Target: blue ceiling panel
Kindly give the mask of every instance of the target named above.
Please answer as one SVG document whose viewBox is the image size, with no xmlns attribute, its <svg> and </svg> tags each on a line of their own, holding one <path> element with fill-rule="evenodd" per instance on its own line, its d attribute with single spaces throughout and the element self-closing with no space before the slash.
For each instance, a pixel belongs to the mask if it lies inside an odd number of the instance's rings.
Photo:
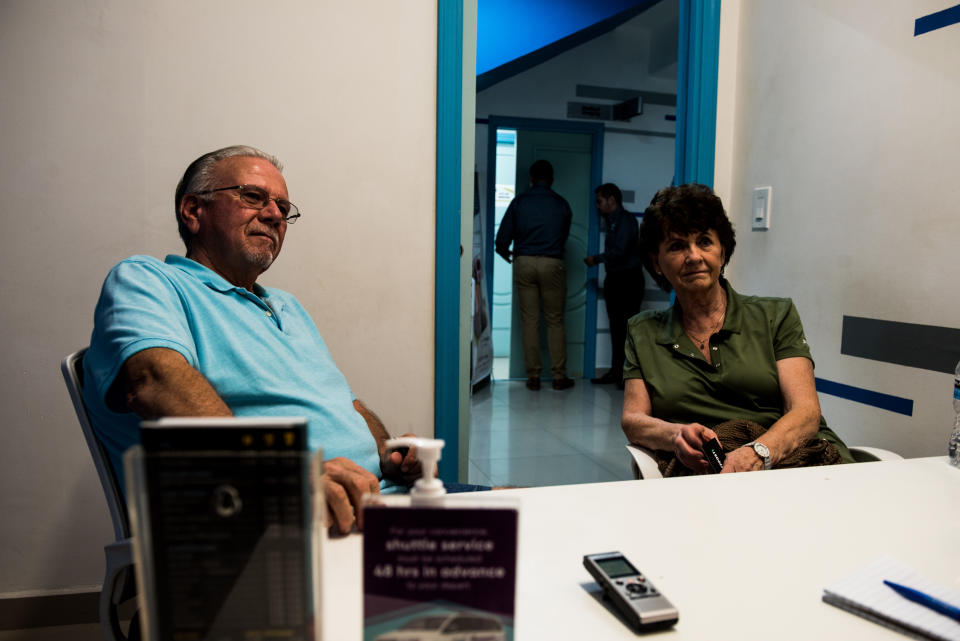
<svg viewBox="0 0 960 641">
<path fill-rule="evenodd" d="M 477 62 L 478 90 L 495 83 L 613 29 L 653 5 L 657 0 L 479 0 L 477 22 Z"/>
</svg>

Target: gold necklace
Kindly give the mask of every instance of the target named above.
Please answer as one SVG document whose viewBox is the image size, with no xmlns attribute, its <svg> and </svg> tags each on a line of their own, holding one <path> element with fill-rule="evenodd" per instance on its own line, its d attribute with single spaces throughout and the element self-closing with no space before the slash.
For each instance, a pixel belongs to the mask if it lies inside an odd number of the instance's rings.
<svg viewBox="0 0 960 641">
<path fill-rule="evenodd" d="M 703 351 L 708 340 L 721 326 L 725 317 L 726 305 L 726 297 L 724 297 L 724 303 L 719 318 L 703 339 L 698 338 L 688 330 L 685 324 L 684 327 L 684 331 L 691 340 L 696 344 L 698 344 L 700 350 Z"/>
</svg>

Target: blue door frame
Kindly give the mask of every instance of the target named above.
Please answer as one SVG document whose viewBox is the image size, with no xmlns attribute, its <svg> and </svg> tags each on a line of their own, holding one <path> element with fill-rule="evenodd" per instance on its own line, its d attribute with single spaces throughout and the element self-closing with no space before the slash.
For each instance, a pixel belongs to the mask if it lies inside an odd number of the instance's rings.
<svg viewBox="0 0 960 641">
<path fill-rule="evenodd" d="M 486 243 L 484 261 L 489 317 L 493 319 L 493 280 L 495 212 L 496 132 L 499 128 L 546 131 L 566 133 L 586 133 L 592 135 L 591 164 L 590 184 L 594 186 L 601 184 L 603 151 L 604 125 L 599 123 L 512 117 L 491 115 L 488 120 L 486 206 L 486 226 L 485 237 L 491 241 Z M 598 289 L 596 269 L 588 271 L 584 347 L 584 377 L 593 378 L 596 358 L 597 293 Z M 598 216 L 595 207 L 590 206 L 587 255 L 598 254 L 599 236 Z"/>
<path fill-rule="evenodd" d="M 446 456 L 440 470 L 440 477 L 444 482 L 453 483 L 460 481 L 459 458 L 459 386 L 462 369 L 459 357 L 460 312 L 461 210 L 463 39 L 463 2 L 473 0 L 438 0 L 438 22 L 436 208 L 435 332 L 435 386 L 434 436 L 445 441 Z"/>
<path fill-rule="evenodd" d="M 679 0 L 678 80 L 677 97 L 677 127 L 674 184 L 698 182 L 712 187 L 714 180 L 717 86 L 720 18 L 720 0 Z"/>
<path fill-rule="evenodd" d="M 460 241 L 461 157 L 462 153 L 463 3 L 474 0 L 438 0 L 437 138 L 436 183 L 435 370 L 435 437 L 445 439 L 447 452 L 459 451 L 459 381 L 467 364 L 459 363 Z M 678 98 L 675 183 L 695 181 L 713 185 L 717 72 L 719 42 L 720 0 L 679 0 Z M 447 455 L 441 471 L 442 481 L 453 482 L 459 481 L 458 457 Z"/>
</svg>

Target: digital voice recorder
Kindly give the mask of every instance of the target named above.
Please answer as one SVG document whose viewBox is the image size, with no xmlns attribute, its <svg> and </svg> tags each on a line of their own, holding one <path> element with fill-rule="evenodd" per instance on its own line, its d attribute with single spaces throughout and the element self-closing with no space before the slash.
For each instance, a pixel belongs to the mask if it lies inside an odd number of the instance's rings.
<svg viewBox="0 0 960 641">
<path fill-rule="evenodd" d="M 583 565 L 603 589 L 606 596 L 612 601 L 633 627 L 640 631 L 645 631 L 670 627 L 678 621 L 678 611 L 669 600 L 659 592 L 651 582 L 630 563 L 621 552 L 598 553 L 583 556 Z"/>
</svg>

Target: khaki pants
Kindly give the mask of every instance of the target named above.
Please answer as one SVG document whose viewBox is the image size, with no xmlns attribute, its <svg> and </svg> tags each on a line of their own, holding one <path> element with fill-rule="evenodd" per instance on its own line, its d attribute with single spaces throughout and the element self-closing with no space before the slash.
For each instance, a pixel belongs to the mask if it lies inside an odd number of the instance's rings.
<svg viewBox="0 0 960 641">
<path fill-rule="evenodd" d="M 564 311 L 566 300 L 566 277 L 563 259 L 537 256 L 516 256 L 513 263 L 513 273 L 514 287 L 517 291 L 526 371 L 528 378 L 540 378 L 542 368 L 539 339 L 539 317 L 541 301 L 547 328 L 547 338 L 554 380 L 566 378 L 566 343 L 564 325 Z"/>
</svg>

